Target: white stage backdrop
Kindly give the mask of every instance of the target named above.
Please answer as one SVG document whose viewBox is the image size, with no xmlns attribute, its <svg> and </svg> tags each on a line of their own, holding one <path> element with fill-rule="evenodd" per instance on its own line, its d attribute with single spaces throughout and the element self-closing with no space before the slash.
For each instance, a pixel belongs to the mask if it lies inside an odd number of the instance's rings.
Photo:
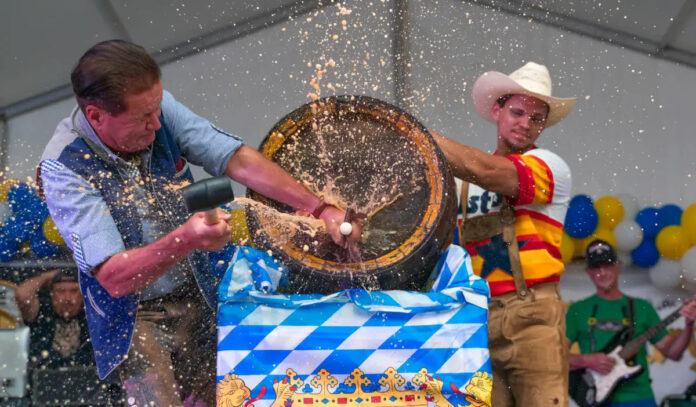
<svg viewBox="0 0 696 407">
<path fill-rule="evenodd" d="M 696 72 L 689 68 L 482 7 L 454 0 L 413 0 L 409 2 L 409 46 L 411 58 L 409 85 L 413 92 L 404 106 L 427 126 L 455 139 L 488 151 L 495 149 L 494 128 L 474 113 L 469 93 L 476 76 L 489 69 L 508 73 L 530 60 L 548 65 L 554 80 L 554 95 L 579 97 L 578 105 L 566 120 L 544 132 L 538 145 L 558 152 L 571 165 L 574 181 L 573 193 L 585 193 L 595 198 L 625 192 L 635 195 L 643 206 L 675 203 L 683 208 L 696 201 L 696 149 L 692 140 L 693 102 L 696 91 Z M 274 123 L 307 100 L 315 65 L 334 59 L 335 67 L 329 67 L 321 82 L 322 94 L 367 94 L 393 103 L 394 72 L 392 63 L 393 17 L 394 4 L 389 1 L 354 0 L 323 7 L 306 15 L 267 28 L 163 67 L 163 84 L 176 98 L 222 127 L 243 137 L 250 146 L 257 147 Z M 74 102 L 67 100 L 8 120 L 7 175 L 23 179 L 34 176 L 36 163 L 57 122 L 68 114 Z M 651 365 L 657 396 L 680 392 L 696 378 L 691 369 L 695 356 L 687 352 L 683 361 Z M 684 294 L 659 292 L 649 285 L 646 272 L 629 268 L 622 279 L 628 293 L 647 298 L 658 307 L 664 300 L 675 301 Z M 569 301 L 592 293 L 587 276 L 573 264 L 563 280 L 563 293 Z M 237 186 L 237 195 L 245 191 Z"/>
</svg>

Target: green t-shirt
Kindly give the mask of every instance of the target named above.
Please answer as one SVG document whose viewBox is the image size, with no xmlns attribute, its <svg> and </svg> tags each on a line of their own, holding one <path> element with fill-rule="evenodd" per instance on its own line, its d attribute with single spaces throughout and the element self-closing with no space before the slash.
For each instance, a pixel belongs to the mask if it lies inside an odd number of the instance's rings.
<svg viewBox="0 0 696 407">
<path fill-rule="evenodd" d="M 570 305 L 566 315 L 566 335 L 571 343 L 578 342 L 582 354 L 601 351 L 620 330 L 627 326 L 630 317 L 627 297 L 625 295 L 616 300 L 604 300 L 596 294 Z M 646 354 L 646 347 L 642 346 L 634 360 L 643 366 L 642 372 L 638 375 L 621 383 L 615 390 L 611 398 L 613 402 L 629 402 L 650 399 L 655 399 L 650 384 L 651 380 L 649 375 Z M 660 322 L 660 318 L 652 305 L 645 300 L 634 298 L 634 315 L 635 327 L 634 336 L 638 335 Z M 591 337 L 588 329 L 590 318 L 594 315 L 596 321 L 592 334 L 595 342 L 593 351 Z M 668 334 L 667 330 L 663 330 L 649 340 L 654 344 Z"/>
</svg>

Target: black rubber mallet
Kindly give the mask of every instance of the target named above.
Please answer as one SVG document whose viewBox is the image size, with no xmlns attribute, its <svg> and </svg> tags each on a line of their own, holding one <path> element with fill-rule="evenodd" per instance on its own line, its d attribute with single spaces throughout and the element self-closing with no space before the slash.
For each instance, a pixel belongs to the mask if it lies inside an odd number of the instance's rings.
<svg viewBox="0 0 696 407">
<path fill-rule="evenodd" d="M 210 225 L 218 223 L 217 207 L 234 199 L 234 195 L 231 180 L 228 176 L 223 175 L 199 181 L 182 188 L 182 192 L 185 204 L 187 208 L 190 212 L 196 212 L 205 211 L 206 223 Z"/>
</svg>

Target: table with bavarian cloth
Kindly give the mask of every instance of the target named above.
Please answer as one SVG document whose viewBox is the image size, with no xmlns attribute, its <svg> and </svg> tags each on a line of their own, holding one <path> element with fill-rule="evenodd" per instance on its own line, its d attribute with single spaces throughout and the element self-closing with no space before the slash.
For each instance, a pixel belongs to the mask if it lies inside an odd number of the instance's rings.
<svg viewBox="0 0 696 407">
<path fill-rule="evenodd" d="M 487 312 L 490 295 L 487 283 L 473 274 L 469 255 L 460 246 L 452 245 L 442 255 L 429 280 L 427 292 L 346 290 L 325 296 L 316 294 L 277 294 L 276 289 L 287 277 L 287 270 L 267 253 L 243 246 L 237 247 L 219 287 L 217 373 L 217 405 L 226 407 L 239 406 L 349 406 L 372 407 L 403 406 L 490 406 L 492 382 L 487 333 Z"/>
</svg>

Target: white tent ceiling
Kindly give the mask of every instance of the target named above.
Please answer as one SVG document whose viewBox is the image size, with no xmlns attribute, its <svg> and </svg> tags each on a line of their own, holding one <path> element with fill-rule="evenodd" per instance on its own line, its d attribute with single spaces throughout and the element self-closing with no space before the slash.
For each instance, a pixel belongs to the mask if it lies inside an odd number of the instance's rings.
<svg viewBox="0 0 696 407">
<path fill-rule="evenodd" d="M 191 1 L 173 0 L 75 0 L 65 1 L 9 0 L 0 3 L 0 118 L 13 116 L 70 95 L 69 72 L 77 58 L 95 42 L 112 38 L 124 38 L 143 45 L 162 63 L 173 60 L 303 13 L 331 2 L 316 0 Z M 696 0 L 460 0 L 519 15 L 652 55 L 696 67 Z M 408 8 L 408 0 L 394 0 L 398 10 Z M 370 0 L 365 0 L 365 7 L 369 7 Z"/>
</svg>

